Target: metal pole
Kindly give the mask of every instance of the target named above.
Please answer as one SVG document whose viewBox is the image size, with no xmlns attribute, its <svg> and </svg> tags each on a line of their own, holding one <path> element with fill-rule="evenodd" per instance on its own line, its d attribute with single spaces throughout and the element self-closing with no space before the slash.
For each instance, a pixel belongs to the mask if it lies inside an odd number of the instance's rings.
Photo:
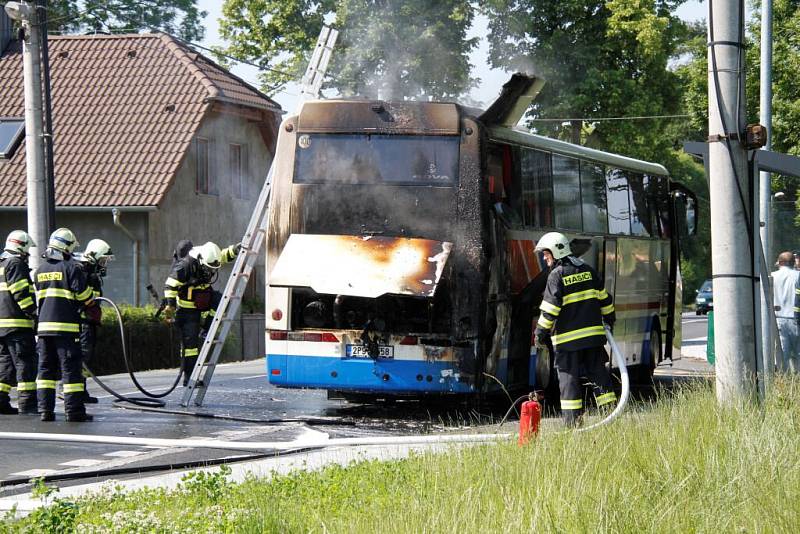
<svg viewBox="0 0 800 534">
<path fill-rule="evenodd" d="M 761 25 L 760 76 L 760 115 L 759 122 L 767 129 L 767 142 L 763 149 L 770 150 L 772 130 L 771 124 L 772 112 L 772 0 L 762 0 Z M 769 380 L 775 369 L 775 358 L 771 316 L 773 304 L 769 287 L 763 287 L 761 293 L 761 336 L 763 340 L 765 380 Z M 766 172 L 759 172 L 759 191 L 760 195 L 759 208 L 761 223 L 760 227 L 761 241 L 765 248 L 764 253 L 767 262 L 771 262 L 775 256 L 770 240 L 771 214 L 771 175 Z M 763 268 L 769 272 L 768 263 Z"/>
<path fill-rule="evenodd" d="M 754 307 L 753 236 L 749 236 L 751 225 L 748 211 L 752 211 L 746 151 L 739 139 L 744 130 L 745 112 L 742 30 L 744 8 L 740 0 L 709 0 L 709 39 L 708 54 L 709 76 L 709 148 L 712 254 L 712 270 L 714 278 L 715 322 L 716 386 L 717 399 L 722 404 L 736 404 L 757 398 Z"/>
<path fill-rule="evenodd" d="M 47 233 L 52 233 L 56 228 L 54 163 L 51 91 L 49 56 L 47 10 L 47 0 L 37 0 L 37 10 L 41 31 L 41 57 L 43 88 L 43 128 L 45 157 L 47 209 Z"/>
<path fill-rule="evenodd" d="M 40 260 L 40 252 L 44 250 L 47 242 L 47 199 L 45 183 L 44 153 L 42 131 L 42 89 L 40 65 L 40 28 L 35 8 L 26 2 L 8 2 L 5 9 L 11 18 L 21 21 L 24 29 L 23 54 L 25 112 L 25 140 L 27 183 L 27 218 L 28 232 L 38 246 L 31 250 L 30 263 L 32 268 L 38 267 Z"/>
</svg>

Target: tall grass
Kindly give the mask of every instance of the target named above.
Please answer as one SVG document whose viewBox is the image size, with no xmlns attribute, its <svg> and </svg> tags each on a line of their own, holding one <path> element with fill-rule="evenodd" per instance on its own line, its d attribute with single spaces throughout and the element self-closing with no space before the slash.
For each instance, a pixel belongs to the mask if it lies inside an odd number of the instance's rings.
<svg viewBox="0 0 800 534">
<path fill-rule="evenodd" d="M 79 501 L 75 524 L 84 532 L 431 532 L 796 532 L 800 523 L 800 380 L 780 381 L 763 406 L 720 409 L 709 386 L 691 386 L 649 405 L 641 405 L 612 425 L 589 433 L 547 432 L 526 448 L 508 444 L 457 449 L 444 454 L 425 454 L 404 461 L 358 463 L 347 467 L 331 467 L 319 472 L 300 472 L 267 480 L 251 479 L 233 486 L 221 475 L 189 480 L 180 491 L 154 490 Z M 17 523 L 6 523 L 0 530 L 17 531 L 36 526 L 36 516 Z"/>
</svg>

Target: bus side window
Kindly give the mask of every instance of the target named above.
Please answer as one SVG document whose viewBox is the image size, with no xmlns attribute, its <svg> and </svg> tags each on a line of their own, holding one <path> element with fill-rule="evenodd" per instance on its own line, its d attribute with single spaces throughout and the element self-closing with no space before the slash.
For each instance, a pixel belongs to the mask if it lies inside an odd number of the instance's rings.
<svg viewBox="0 0 800 534">
<path fill-rule="evenodd" d="M 605 172 L 603 165 L 581 161 L 581 196 L 583 216 L 583 228 L 585 232 L 608 233 L 608 227 Z"/>
<path fill-rule="evenodd" d="M 631 225 L 631 231 L 633 235 L 639 236 L 648 237 L 654 234 L 653 227 L 646 190 L 646 184 L 647 178 L 641 174 L 635 173 L 628 173 L 628 178 L 630 197 Z"/>
<path fill-rule="evenodd" d="M 609 233 L 613 234 L 630 235 L 631 233 L 628 178 L 624 172 L 618 169 L 608 168 L 606 174 L 606 184 L 608 207 L 608 215 Z"/>
<path fill-rule="evenodd" d="M 581 230 L 582 224 L 579 160 L 577 159 L 554 154 L 552 157 L 553 191 L 555 218 L 555 226 L 562 229 Z"/>
<path fill-rule="evenodd" d="M 553 207 L 551 157 L 549 153 L 527 148 L 519 148 L 516 155 L 519 162 L 518 166 L 521 186 L 521 209 L 525 225 L 529 227 L 553 227 Z"/>
<path fill-rule="evenodd" d="M 668 193 L 667 178 L 659 175 L 645 175 L 645 188 L 649 214 L 649 218 L 651 222 L 651 232 L 654 237 L 668 238 L 668 228 L 662 219 L 662 205 L 664 205 L 664 199 L 668 198 Z M 668 212 L 664 212 L 663 216 L 668 216 Z"/>
</svg>

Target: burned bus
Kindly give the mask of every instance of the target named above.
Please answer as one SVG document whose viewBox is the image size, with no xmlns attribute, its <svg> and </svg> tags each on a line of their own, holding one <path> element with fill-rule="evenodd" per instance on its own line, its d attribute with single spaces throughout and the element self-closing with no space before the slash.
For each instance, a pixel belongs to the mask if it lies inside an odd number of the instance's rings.
<svg viewBox="0 0 800 534">
<path fill-rule="evenodd" d="M 552 358 L 531 356 L 531 335 L 547 275 L 546 263 L 533 251 L 537 238 L 556 229 L 571 237 L 574 252 L 598 270 L 614 298 L 618 317 L 614 333 L 634 374 L 645 380 L 661 360 L 680 358 L 680 282 L 678 268 L 678 237 L 693 230 L 694 195 L 671 182 L 665 167 L 540 136 L 513 127 L 541 86 L 537 79 L 516 74 L 490 109 L 482 112 L 452 103 L 351 100 L 311 101 L 282 123 L 275 157 L 267 248 L 266 360 L 269 382 L 279 387 L 318 388 L 358 396 L 483 395 L 499 388 L 543 388 L 551 378 Z"/>
</svg>

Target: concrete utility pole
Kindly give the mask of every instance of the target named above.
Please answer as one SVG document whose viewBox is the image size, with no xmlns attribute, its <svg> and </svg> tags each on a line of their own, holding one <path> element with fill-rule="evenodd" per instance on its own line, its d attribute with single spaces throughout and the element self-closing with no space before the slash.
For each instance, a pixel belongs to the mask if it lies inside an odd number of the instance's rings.
<svg viewBox="0 0 800 534">
<path fill-rule="evenodd" d="M 745 129 L 743 19 L 744 9 L 741 0 L 709 0 L 709 42 L 708 51 L 709 79 L 709 149 L 712 255 L 712 269 L 714 280 L 716 377 L 717 400 L 725 405 L 755 400 L 757 391 L 754 302 L 753 241 L 749 234 L 748 211 L 752 210 L 748 182 L 747 153 L 742 141 Z"/>
<path fill-rule="evenodd" d="M 760 73 L 760 117 L 759 121 L 767 130 L 767 140 L 763 150 L 770 150 L 772 130 L 771 126 L 772 114 L 772 0 L 762 0 L 761 16 Z M 775 253 L 771 246 L 770 234 L 771 216 L 771 174 L 766 172 L 760 172 L 759 192 L 760 232 L 766 263 L 763 268 L 768 273 L 770 262 L 775 258 Z M 774 371 L 774 365 L 775 359 L 771 310 L 773 305 L 770 288 L 762 288 L 761 295 L 761 314 L 760 318 L 764 355 L 764 370 L 768 378 Z"/>
<path fill-rule="evenodd" d="M 36 8 L 27 2 L 7 2 L 5 9 L 9 17 L 22 23 L 25 35 L 23 47 L 25 117 L 25 140 L 27 183 L 27 230 L 38 247 L 31 249 L 30 264 L 33 269 L 40 263 L 40 253 L 46 246 L 48 237 L 47 230 L 47 215 L 48 205 L 47 201 L 42 122 L 42 90 L 40 60 L 40 27 Z"/>
</svg>

